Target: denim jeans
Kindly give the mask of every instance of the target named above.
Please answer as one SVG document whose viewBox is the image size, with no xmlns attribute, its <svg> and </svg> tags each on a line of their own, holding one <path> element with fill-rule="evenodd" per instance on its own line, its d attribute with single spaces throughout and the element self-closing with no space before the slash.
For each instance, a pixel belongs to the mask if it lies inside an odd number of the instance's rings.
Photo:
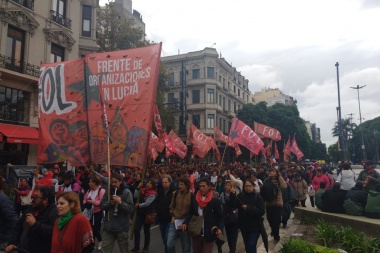
<svg viewBox="0 0 380 253">
<path fill-rule="evenodd" d="M 179 237 L 181 241 L 182 251 L 184 253 L 191 253 L 192 251 L 192 240 L 191 236 L 188 232 L 184 232 L 176 229 L 174 223 L 170 223 L 167 244 L 168 253 L 175 253 L 175 249 L 178 237 Z"/>
<path fill-rule="evenodd" d="M 260 234 L 260 232 L 253 232 L 241 231 L 241 232 L 245 246 L 246 253 L 257 253 L 257 242 L 259 238 Z"/>
<path fill-rule="evenodd" d="M 162 238 L 163 243 L 165 247 L 165 253 L 169 253 L 167 246 L 168 237 L 170 225 L 172 224 L 171 222 L 167 223 L 161 223 L 160 221 L 159 226 Z"/>
</svg>

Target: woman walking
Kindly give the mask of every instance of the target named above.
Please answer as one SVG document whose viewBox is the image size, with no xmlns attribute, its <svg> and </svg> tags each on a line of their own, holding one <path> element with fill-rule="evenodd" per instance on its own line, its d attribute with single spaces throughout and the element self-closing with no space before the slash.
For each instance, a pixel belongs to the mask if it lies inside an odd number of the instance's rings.
<svg viewBox="0 0 380 253">
<path fill-rule="evenodd" d="M 238 222 L 245 246 L 246 253 L 257 253 L 257 242 L 260 235 L 260 230 L 262 219 L 263 214 L 264 216 L 265 210 L 264 202 L 259 193 L 254 192 L 255 184 L 251 179 L 244 180 L 243 190 L 237 197 L 239 201 L 238 204 Z"/>
</svg>

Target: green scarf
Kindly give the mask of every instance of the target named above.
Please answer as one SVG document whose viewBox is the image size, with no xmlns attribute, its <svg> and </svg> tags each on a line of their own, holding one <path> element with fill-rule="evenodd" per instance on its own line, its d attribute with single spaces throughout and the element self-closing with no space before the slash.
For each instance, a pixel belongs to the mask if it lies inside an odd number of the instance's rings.
<svg viewBox="0 0 380 253">
<path fill-rule="evenodd" d="M 61 229 L 70 221 L 73 216 L 73 214 L 71 211 L 66 214 L 60 217 L 58 221 L 58 228 Z"/>
</svg>

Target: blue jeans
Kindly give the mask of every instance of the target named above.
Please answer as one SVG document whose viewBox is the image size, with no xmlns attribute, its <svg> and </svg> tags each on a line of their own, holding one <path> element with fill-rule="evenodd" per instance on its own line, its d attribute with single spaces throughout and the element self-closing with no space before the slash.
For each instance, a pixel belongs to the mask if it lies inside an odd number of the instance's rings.
<svg viewBox="0 0 380 253">
<path fill-rule="evenodd" d="M 191 253 L 192 251 L 192 240 L 191 236 L 188 232 L 184 232 L 176 229 L 174 223 L 170 223 L 169 231 L 168 235 L 167 246 L 168 253 L 175 253 L 175 249 L 178 237 L 179 237 L 181 241 L 182 251 L 184 253 Z"/>
<path fill-rule="evenodd" d="M 253 232 L 241 231 L 241 232 L 245 246 L 246 253 L 257 253 L 257 242 L 259 238 L 260 234 L 260 232 Z"/>
<path fill-rule="evenodd" d="M 169 253 L 168 248 L 167 250 L 167 245 L 169 230 L 171 223 L 172 222 L 166 223 L 164 223 L 160 222 L 159 225 L 160 230 L 164 246 L 165 246 L 165 253 Z"/>
</svg>

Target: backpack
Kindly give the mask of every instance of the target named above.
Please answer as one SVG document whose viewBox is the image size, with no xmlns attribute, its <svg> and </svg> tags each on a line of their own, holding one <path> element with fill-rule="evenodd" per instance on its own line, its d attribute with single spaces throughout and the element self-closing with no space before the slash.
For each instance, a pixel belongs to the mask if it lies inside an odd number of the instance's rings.
<svg viewBox="0 0 380 253">
<path fill-rule="evenodd" d="M 273 184 L 270 180 L 266 180 L 262 189 L 260 192 L 261 196 L 265 202 L 269 202 L 273 201 L 278 198 L 277 197 L 279 189 L 278 185 Z"/>
</svg>

